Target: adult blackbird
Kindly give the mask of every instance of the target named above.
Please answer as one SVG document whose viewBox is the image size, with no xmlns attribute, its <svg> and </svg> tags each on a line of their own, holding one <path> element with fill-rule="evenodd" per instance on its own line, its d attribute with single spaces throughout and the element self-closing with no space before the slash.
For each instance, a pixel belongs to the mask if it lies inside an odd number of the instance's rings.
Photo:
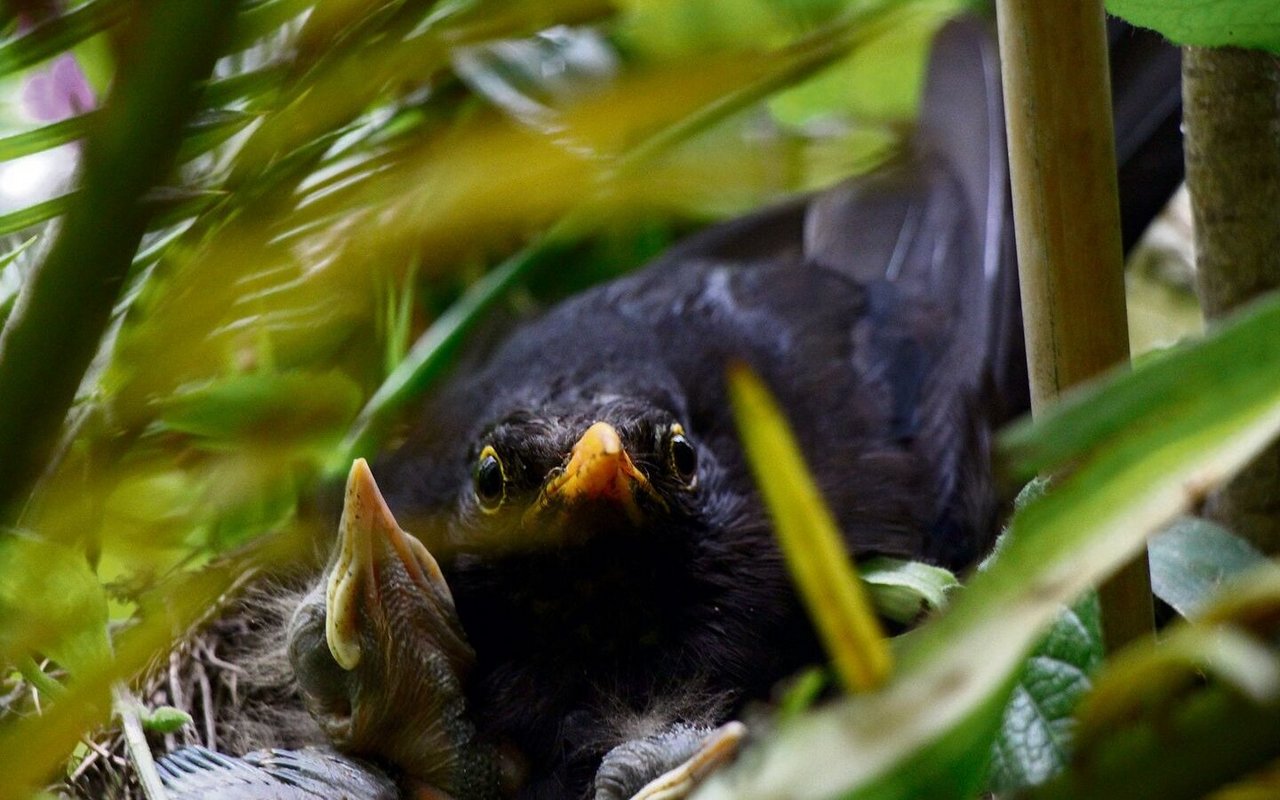
<svg viewBox="0 0 1280 800">
<path fill-rule="evenodd" d="M 814 635 L 792 587 L 746 465 L 728 409 L 724 373 L 731 362 L 747 363 L 775 392 L 852 552 L 922 559 L 961 571 L 987 550 L 997 529 L 998 500 L 990 475 L 990 432 L 1028 404 L 1019 318 L 997 53 L 989 26 L 972 18 L 948 25 L 934 40 L 914 150 L 887 169 L 695 236 L 640 272 L 576 296 L 524 325 L 430 396 L 405 444 L 376 463 L 390 505 L 439 558 L 477 661 L 466 689 L 470 715 L 485 740 L 523 754 L 529 769 L 521 797 L 562 798 L 621 797 L 638 786 L 619 777 L 643 752 L 656 753 L 640 777 L 652 777 L 715 739 L 702 738 L 800 665 L 820 659 Z M 1165 78 L 1160 99 L 1116 91 L 1146 113 L 1119 115 L 1122 142 L 1139 145 L 1129 128 L 1151 124 L 1154 108 L 1177 88 L 1177 57 L 1166 50 L 1130 66 L 1145 81 L 1154 69 Z"/>
<path fill-rule="evenodd" d="M 741 731 L 721 725 L 796 667 L 820 658 L 813 632 L 791 586 L 729 419 L 723 375 L 730 361 L 749 364 L 776 393 L 852 552 L 902 556 L 962 569 L 984 553 L 997 527 L 998 502 L 988 466 L 990 433 L 1027 404 L 1010 221 L 998 64 L 990 29 L 972 18 L 947 26 L 934 42 L 913 152 L 885 170 L 695 235 L 640 272 L 577 296 L 518 328 L 427 399 L 412 435 L 375 465 L 390 507 L 426 545 L 426 552 L 400 541 L 391 549 L 413 554 L 425 579 L 414 584 L 427 605 L 421 649 L 360 627 L 335 636 L 360 589 L 343 588 L 346 545 L 292 628 L 291 654 L 318 719 L 364 716 L 373 732 L 353 748 L 459 797 L 482 796 L 493 789 L 483 770 L 429 774 L 437 765 L 496 752 L 524 765 L 513 791 L 526 798 L 625 798 L 658 775 L 652 794 L 691 780 L 732 747 Z M 1131 30 L 1115 37 L 1118 153 L 1125 169 L 1141 163 L 1146 180 L 1122 188 L 1122 203 L 1169 193 L 1180 177 L 1181 155 L 1166 123 L 1177 111 L 1177 52 Z M 413 725 L 404 724 L 408 696 L 467 713 L 431 711 Z M 1152 210 L 1124 216 L 1129 231 L 1144 226 Z M 360 666 L 370 657 L 387 669 L 380 677 Z M 444 582 L 433 571 L 428 551 L 440 559 Z"/>
</svg>

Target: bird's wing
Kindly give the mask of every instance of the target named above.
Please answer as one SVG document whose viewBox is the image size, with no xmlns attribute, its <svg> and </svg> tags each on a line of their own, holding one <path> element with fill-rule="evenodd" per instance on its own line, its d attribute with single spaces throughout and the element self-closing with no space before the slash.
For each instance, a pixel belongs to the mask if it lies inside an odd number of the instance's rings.
<svg viewBox="0 0 1280 800">
<path fill-rule="evenodd" d="M 918 453 L 929 472 L 928 498 L 935 504 L 936 523 L 923 555 L 949 563 L 963 562 L 981 550 L 986 542 L 954 541 L 958 531 L 980 532 L 994 529 L 990 489 L 984 480 L 990 429 L 1027 407 L 1025 360 L 1023 355 L 998 55 L 994 34 L 987 22 L 968 16 L 946 25 L 934 40 L 927 69 L 920 116 L 912 148 L 900 164 L 841 184 L 813 199 L 805 221 L 804 250 L 807 262 L 851 276 L 867 291 L 864 313 L 854 322 L 855 368 L 888 399 L 891 436 Z"/>
<path fill-rule="evenodd" d="M 336 797 L 351 800 L 396 800 L 400 794 L 391 780 L 368 764 L 343 757 L 333 752 L 317 749 L 257 751 L 236 759 L 199 746 L 181 748 L 158 762 L 157 768 L 171 800 L 331 800 Z"/>
</svg>

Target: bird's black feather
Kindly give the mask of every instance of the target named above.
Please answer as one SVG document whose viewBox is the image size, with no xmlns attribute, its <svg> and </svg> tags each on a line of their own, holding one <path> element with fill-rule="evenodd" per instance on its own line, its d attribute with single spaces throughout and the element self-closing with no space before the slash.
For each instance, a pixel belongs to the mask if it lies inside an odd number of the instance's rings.
<svg viewBox="0 0 1280 800">
<path fill-rule="evenodd" d="M 403 447 L 376 466 L 392 506 L 442 557 L 459 613 L 479 659 L 470 703 L 480 729 L 525 751 L 533 766 L 530 795 L 573 796 L 582 792 L 601 756 L 612 715 L 700 692 L 718 707 L 764 693 L 777 678 L 819 655 L 752 484 L 729 412 L 723 375 L 730 362 L 745 362 L 761 375 L 785 408 L 807 460 L 854 553 L 925 558 L 960 570 L 980 555 L 994 534 L 996 505 L 988 474 L 988 432 L 1021 403 L 993 404 L 992 388 L 1017 384 L 1016 301 L 994 44 L 982 23 L 968 21 L 944 31 L 935 48 L 917 149 L 895 168 L 706 232 L 638 273 L 581 294 L 514 331 L 481 368 L 458 376 L 428 400 L 418 426 Z M 697 486 L 689 492 L 667 487 L 665 504 L 638 523 L 603 514 L 578 513 L 572 543 L 536 546 L 520 512 L 586 428 L 600 420 L 610 423 L 651 480 L 662 479 L 652 432 L 678 422 L 699 451 Z M 510 472 L 515 511 L 488 516 L 477 513 L 470 483 L 471 466 L 484 445 L 494 446 Z"/>
</svg>

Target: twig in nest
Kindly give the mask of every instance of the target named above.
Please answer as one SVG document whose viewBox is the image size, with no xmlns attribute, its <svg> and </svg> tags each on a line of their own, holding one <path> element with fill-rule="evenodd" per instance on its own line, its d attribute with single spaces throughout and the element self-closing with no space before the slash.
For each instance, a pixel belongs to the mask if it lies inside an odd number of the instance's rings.
<svg viewBox="0 0 1280 800">
<path fill-rule="evenodd" d="M 168 795 L 164 788 L 157 770 L 138 715 L 139 703 L 125 685 L 121 683 L 116 685 L 114 692 L 116 711 L 121 720 L 127 749 L 145 795 L 150 800 L 168 800 Z"/>
<path fill-rule="evenodd" d="M 213 710 L 213 699 L 212 690 L 205 667 L 198 660 L 195 664 L 195 677 L 200 690 L 203 716 L 205 724 L 205 746 L 212 750 L 217 750 L 216 728 Z"/>
</svg>

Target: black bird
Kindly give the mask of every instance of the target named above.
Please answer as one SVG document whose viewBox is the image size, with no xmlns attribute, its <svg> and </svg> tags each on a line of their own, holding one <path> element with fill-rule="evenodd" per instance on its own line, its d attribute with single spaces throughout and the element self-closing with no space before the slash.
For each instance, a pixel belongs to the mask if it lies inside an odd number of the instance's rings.
<svg viewBox="0 0 1280 800">
<path fill-rule="evenodd" d="M 344 641 L 319 634 L 342 592 L 305 604 L 291 635 L 294 662 L 322 725 L 329 706 L 314 701 L 342 685 L 335 708 L 368 715 L 383 737 L 352 748 L 412 775 L 459 756 L 525 764 L 514 791 L 526 798 L 625 798 L 665 770 L 667 782 L 687 781 L 733 747 L 740 730 L 720 727 L 794 668 L 822 658 L 809 623 L 793 591 L 728 416 L 723 373 L 729 362 L 745 362 L 768 383 L 785 408 L 809 463 L 854 552 L 918 558 L 962 571 L 990 546 L 1000 508 L 988 465 L 991 430 L 1027 407 L 996 50 L 988 25 L 969 18 L 947 26 L 934 42 L 914 150 L 885 170 L 700 233 L 633 276 L 587 291 L 525 324 L 429 397 L 409 438 L 375 465 L 389 505 L 440 562 L 446 582 L 425 581 L 427 646 L 412 657 L 450 666 L 436 675 L 400 664 L 363 701 L 352 693 Z M 1168 194 L 1181 176 L 1181 152 L 1163 136 L 1177 107 L 1126 85 L 1178 86 L 1177 54 L 1130 30 L 1114 42 L 1120 50 L 1140 46 L 1148 55 L 1127 60 L 1114 96 L 1145 111 L 1116 114 L 1122 164 L 1143 164 L 1141 187 L 1122 186 L 1122 204 Z M 423 743 L 415 729 L 377 720 L 401 707 L 385 700 L 425 687 L 467 713 L 426 719 L 462 744 Z M 460 797 L 483 796 L 493 784 L 451 775 L 443 788 Z M 1129 230 L 1145 226 L 1150 210 L 1125 216 Z"/>
<path fill-rule="evenodd" d="M 475 368 L 459 374 L 429 398 L 406 444 L 377 463 L 390 505 L 440 559 L 477 661 L 466 691 L 471 717 L 486 740 L 520 751 L 530 766 L 522 797 L 579 798 L 596 786 L 599 798 L 619 796 L 611 747 L 638 752 L 661 741 L 681 743 L 662 752 L 688 754 L 713 729 L 794 669 L 820 658 L 814 635 L 793 590 L 746 466 L 728 410 L 723 373 L 731 361 L 749 364 L 776 393 L 852 552 L 922 559 L 962 571 L 987 549 L 997 528 L 998 500 L 988 464 L 991 430 L 1027 407 L 997 53 L 988 25 L 971 19 L 949 25 L 934 41 L 914 152 L 885 170 L 700 234 L 638 273 L 583 293 L 516 329 Z M 1157 70 L 1176 87 L 1178 61 L 1163 52 Z M 654 774 L 678 759 L 656 758 Z"/>
</svg>

